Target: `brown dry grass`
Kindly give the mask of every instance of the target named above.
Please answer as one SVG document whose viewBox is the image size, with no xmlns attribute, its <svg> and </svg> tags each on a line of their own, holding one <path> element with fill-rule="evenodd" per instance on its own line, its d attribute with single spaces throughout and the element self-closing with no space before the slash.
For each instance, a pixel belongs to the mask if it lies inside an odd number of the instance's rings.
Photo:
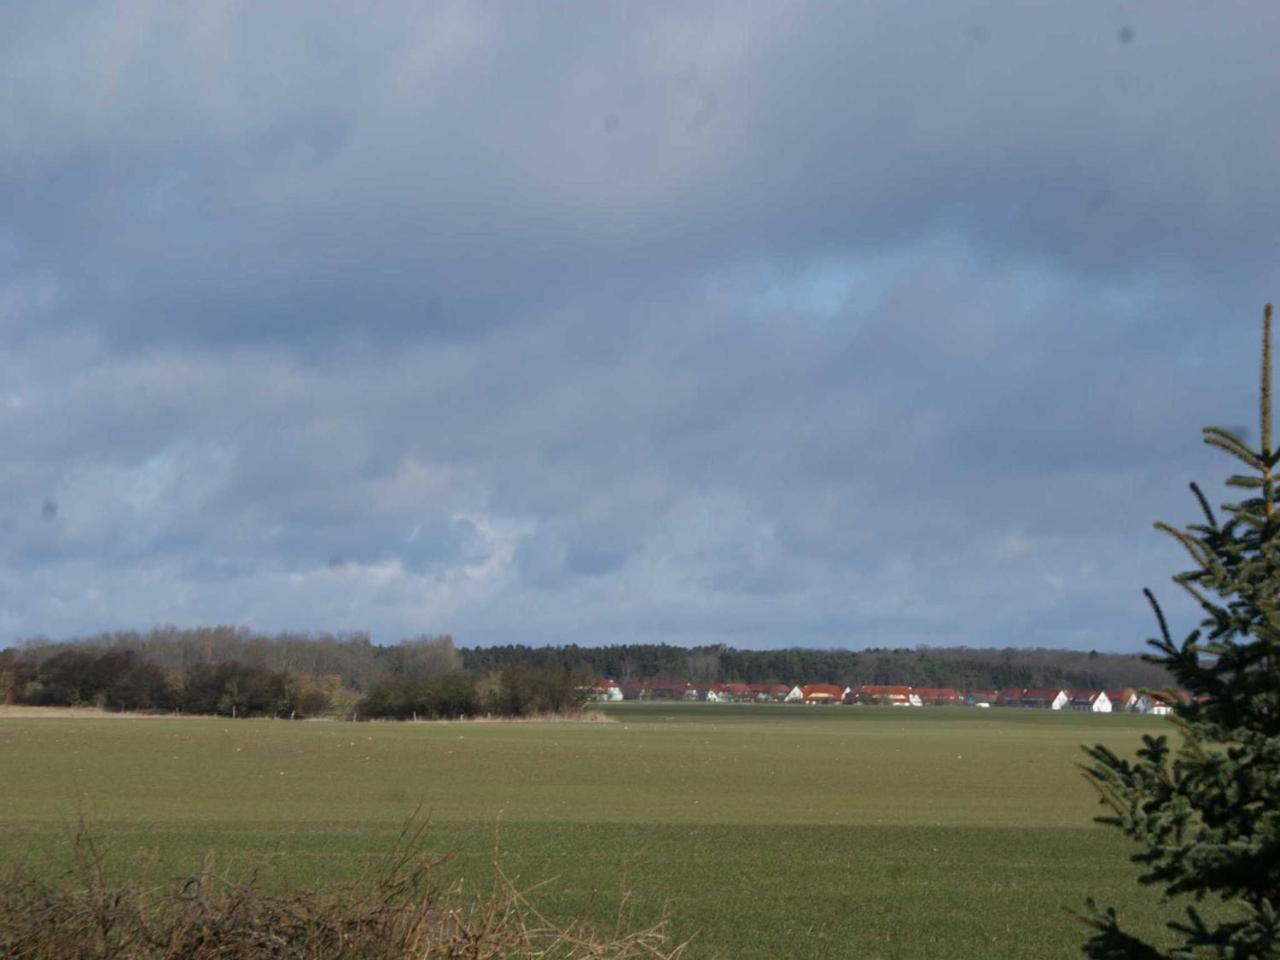
<svg viewBox="0 0 1280 960">
<path fill-rule="evenodd" d="M 95 707 L 67 707 L 12 705 L 0 705 L 0 719 L 142 719 L 162 718 L 169 719 L 209 719 L 209 715 L 167 712 L 109 711 Z M 452 720 L 424 719 L 416 722 L 430 723 L 611 723 L 616 721 L 599 710 L 585 710 L 577 712 L 546 713 L 523 717 L 482 716 Z M 342 722 L 350 717 L 312 717 L 305 720 L 287 722 Z M 394 723 L 403 721 L 374 721 Z M 255 719 L 277 719 L 259 717 Z"/>
<path fill-rule="evenodd" d="M 136 719 L 157 716 L 181 716 L 174 714 L 151 714 L 136 712 L 127 712 L 109 711 L 95 707 L 66 707 L 11 705 L 0 705 L 0 719 L 29 719 L 52 718 L 77 719 Z"/>
<path fill-rule="evenodd" d="M 581 921 L 555 923 L 543 916 L 530 901 L 530 890 L 517 889 L 495 860 L 495 894 L 480 900 L 466 900 L 457 888 L 442 887 L 435 881 L 441 862 L 419 854 L 425 826 L 414 821 L 407 825 L 395 852 L 365 881 L 329 891 L 305 890 L 274 896 L 219 876 L 210 863 L 192 876 L 158 886 L 114 887 L 108 882 L 100 854 L 83 824 L 74 839 L 75 863 L 68 880 L 54 885 L 17 872 L 0 883 L 0 957 L 22 960 L 501 960 L 677 960 L 685 946 L 671 944 L 663 921 L 633 930 L 623 909 L 610 930 Z"/>
</svg>

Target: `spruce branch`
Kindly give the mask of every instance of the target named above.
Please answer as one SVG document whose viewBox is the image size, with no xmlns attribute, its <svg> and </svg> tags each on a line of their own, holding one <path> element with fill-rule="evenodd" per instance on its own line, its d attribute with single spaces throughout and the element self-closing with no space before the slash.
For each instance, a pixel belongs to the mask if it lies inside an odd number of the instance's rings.
<svg viewBox="0 0 1280 960">
<path fill-rule="evenodd" d="M 1199 486 L 1195 481 L 1190 481 L 1189 486 L 1191 491 L 1196 498 L 1207 520 L 1209 526 L 1215 533 L 1218 529 L 1218 524 L 1213 511 L 1209 504 L 1208 500 Z"/>
<path fill-rule="evenodd" d="M 1160 606 L 1153 592 L 1148 588 L 1144 587 L 1143 592 L 1153 610 L 1155 616 L 1157 620 L 1164 643 L 1169 647 L 1173 647 L 1173 643 L 1166 619 Z"/>
<path fill-rule="evenodd" d="M 1249 449 L 1237 436 L 1219 428 L 1204 428 L 1204 443 L 1219 448 L 1240 460 L 1250 467 L 1261 472 L 1267 469 L 1266 462 L 1255 452 Z"/>
<path fill-rule="evenodd" d="M 1192 560 L 1217 575 L 1226 576 L 1226 571 L 1219 559 L 1208 545 L 1196 538 L 1163 522 L 1156 522 L 1155 528 L 1170 535 L 1175 539 L 1186 549 Z"/>
<path fill-rule="evenodd" d="M 1272 304 L 1266 303 L 1264 310 L 1262 364 L 1260 397 L 1261 441 L 1261 454 L 1266 506 L 1266 515 L 1269 521 L 1274 515 L 1275 508 L 1271 466 L 1272 447 L 1271 442 L 1272 418 L 1271 395 L 1271 342 Z"/>
<path fill-rule="evenodd" d="M 1264 308 L 1261 384 L 1260 396 L 1261 442 L 1263 458 L 1269 458 L 1272 452 L 1271 441 L 1272 414 L 1271 407 L 1271 346 L 1272 304 L 1268 302 Z"/>
</svg>

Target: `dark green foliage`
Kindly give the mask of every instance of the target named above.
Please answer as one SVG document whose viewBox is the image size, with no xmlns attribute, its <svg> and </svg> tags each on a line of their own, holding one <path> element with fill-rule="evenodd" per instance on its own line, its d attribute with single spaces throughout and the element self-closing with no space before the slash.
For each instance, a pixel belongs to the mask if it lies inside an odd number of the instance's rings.
<svg viewBox="0 0 1280 960">
<path fill-rule="evenodd" d="M 0 650 L 0 704 L 14 704 L 32 686 L 36 674 L 36 665 L 20 651 L 15 649 Z"/>
<path fill-rule="evenodd" d="M 176 708 L 179 704 L 176 692 L 160 668 L 130 655 L 128 665 L 116 673 L 111 683 L 106 686 L 102 693 L 103 706 L 112 710 L 168 710 Z"/>
<path fill-rule="evenodd" d="M 1169 683 L 1168 673 L 1136 656 L 1039 649 L 996 650 L 959 648 L 836 650 L 799 649 L 741 650 L 719 645 L 688 649 L 664 644 L 626 644 L 592 647 L 572 645 L 539 647 L 519 645 L 459 649 L 466 668 L 483 672 L 511 665 L 559 668 L 622 681 L 664 679 L 677 681 L 767 683 L 909 684 L 919 686 L 952 687 L 962 690 L 1013 687 L 1114 688 L 1130 686 L 1158 686 Z"/>
<path fill-rule="evenodd" d="M 0 650 L 0 703 L 60 706 L 98 706 L 114 710 L 163 710 L 245 716 L 315 717 L 333 710 L 336 695 L 345 687 L 356 692 L 378 684 L 443 676 L 461 670 L 461 658 L 449 636 L 416 638 L 387 646 L 374 646 L 367 636 L 283 635 L 272 638 L 230 628 L 191 629 L 158 628 L 146 634 L 127 633 L 107 634 L 61 642 L 30 641 L 20 647 Z M 446 708 L 454 715 L 467 715 L 469 707 L 456 703 Z"/>
<path fill-rule="evenodd" d="M 1181 942 L 1167 953 L 1124 932 L 1114 910 L 1101 913 L 1090 904 L 1095 935 L 1085 945 L 1086 956 L 1108 960 L 1160 958 L 1228 958 L 1242 960 L 1280 957 L 1280 930 L 1275 911 L 1280 902 L 1280 525 L 1273 472 L 1280 459 L 1271 442 L 1270 363 L 1270 305 L 1264 323 L 1260 447 L 1253 450 L 1236 434 L 1213 426 L 1205 430 L 1205 442 L 1232 454 L 1249 472 L 1229 478 L 1229 485 L 1249 492 L 1245 500 L 1224 505 L 1225 521 L 1221 523 L 1197 486 L 1191 485 L 1205 519 L 1182 530 L 1156 524 L 1183 544 L 1195 566 L 1173 579 L 1193 596 L 1206 615 L 1199 628 L 1177 644 L 1153 595 L 1147 591 L 1161 630 L 1149 658 L 1165 667 L 1190 698 L 1167 694 L 1182 741 L 1175 749 L 1165 736 L 1146 736 L 1135 760 L 1127 760 L 1101 745 L 1086 749 L 1093 762 L 1085 771 L 1112 812 L 1098 821 L 1116 827 L 1141 846 L 1132 859 L 1144 868 L 1142 882 L 1159 886 L 1166 895 L 1221 902 L 1208 920 L 1193 906 L 1186 909 L 1186 919 L 1168 924 Z"/>
<path fill-rule="evenodd" d="M 281 634 L 269 636 L 234 627 L 191 628 L 159 627 L 143 633 L 126 631 L 73 638 L 58 643 L 42 639 L 28 640 L 19 647 L 0 651 L 0 696 L 4 696 L 6 679 L 15 665 L 33 669 L 66 652 L 100 654 L 109 651 L 127 651 L 169 674 L 182 674 L 199 665 L 213 666 L 231 662 L 270 672 L 283 672 L 317 681 L 339 676 L 344 687 L 361 692 L 390 677 L 441 674 L 464 666 L 450 636 L 420 637 L 386 645 L 374 645 L 367 634 Z"/>
<path fill-rule="evenodd" d="M 37 670 L 34 689 L 29 693 L 30 700 L 39 705 L 80 705 L 92 703 L 100 687 L 100 673 L 94 668 L 99 657 L 87 651 L 67 650 L 48 658 Z"/>
<path fill-rule="evenodd" d="M 114 710 L 147 710 L 311 718 L 328 713 L 394 717 L 461 717 L 481 713 L 517 715 L 577 710 L 592 679 L 766 683 L 911 684 L 964 690 L 1027 686 L 1087 688 L 1161 685 L 1169 680 L 1165 671 L 1136 657 L 1044 649 L 1002 650 L 947 648 L 840 650 L 801 649 L 739 650 L 720 644 L 689 649 L 666 644 L 579 646 L 456 648 L 450 635 L 420 637 L 380 646 L 363 634 L 283 634 L 268 636 L 233 627 L 180 629 L 161 626 L 145 633 L 121 632 L 53 642 L 36 639 L 0 652 L 0 703 L 99 706 Z"/>
<path fill-rule="evenodd" d="M 588 677 L 553 667 L 509 666 L 482 676 L 466 671 L 456 671 L 442 676 L 391 680 L 375 687 L 358 703 L 358 714 L 366 718 L 421 719 L 445 718 L 449 719 L 480 715 L 516 717 L 577 712 L 583 708 L 592 691 Z"/>
<path fill-rule="evenodd" d="M 292 709 L 288 674 L 251 667 L 234 661 L 214 666 L 201 664 L 191 669 L 184 678 L 178 700 L 184 712 L 233 716 L 288 716 Z"/>
<path fill-rule="evenodd" d="M 36 703 L 35 673 L 47 662 L 66 653 L 99 655 L 111 651 L 126 651 L 170 677 L 182 677 L 198 666 L 211 667 L 231 662 L 270 672 L 284 672 L 315 690 L 346 690 L 357 696 L 396 681 L 441 676 L 464 668 L 482 676 L 512 666 L 553 669 L 618 680 L 664 680 L 696 682 L 894 684 L 956 688 L 962 690 L 1018 687 L 1109 688 L 1168 684 L 1168 674 L 1137 656 L 1040 649 L 995 650 L 962 648 L 827 650 L 796 648 L 740 650 L 723 645 L 686 648 L 665 644 L 627 644 L 590 647 L 571 645 L 536 647 L 521 645 L 458 649 L 449 635 L 419 637 L 385 645 L 374 644 L 366 634 L 256 634 L 242 627 L 185 628 L 161 627 L 143 633 L 123 632 L 75 638 L 64 641 L 29 640 L 20 647 L 0 650 L 0 702 Z M 66 691 L 83 703 L 95 702 L 72 685 L 55 696 L 58 703 L 72 703 Z M 296 712 L 310 716 L 324 711 L 312 703 Z M 154 709 L 168 709 L 159 699 Z"/>
<path fill-rule="evenodd" d="M 475 677 L 463 671 L 436 677 L 396 678 L 374 687 L 358 704 L 357 711 L 360 716 L 370 718 L 406 719 L 414 717 L 421 719 L 457 719 L 477 715 L 479 708 Z"/>
<path fill-rule="evenodd" d="M 309 681 L 286 672 L 269 670 L 232 661 L 218 664 L 196 664 L 187 671 L 168 673 L 130 649 L 110 648 L 105 650 L 65 648 L 36 665 L 18 658 L 0 659 L 0 676 L 4 677 L 10 702 L 50 706 L 95 706 L 118 711 L 171 711 L 242 716 L 315 716 L 328 710 L 330 699 L 328 692 Z"/>
<path fill-rule="evenodd" d="M 573 672 L 549 667 L 544 668 L 509 666 L 488 676 L 478 685 L 482 704 L 487 711 L 507 716 L 528 716 L 540 714 L 555 714 L 578 711 L 585 705 L 591 690 L 589 678 Z"/>
<path fill-rule="evenodd" d="M 155 710 L 240 717 L 313 717 L 336 711 L 335 696 L 344 684 L 360 689 L 335 667 L 353 666 L 367 693 L 354 709 L 358 716 L 396 718 L 461 718 L 483 714 L 519 716 L 580 711 L 593 687 L 589 677 L 557 666 L 504 665 L 484 673 L 465 670 L 451 637 L 423 637 L 383 647 L 356 640 L 281 638 L 274 641 L 237 631 L 160 631 L 144 637 L 121 635 L 60 644 L 37 643 L 0 652 L 0 702 L 55 706 L 97 706 L 115 710 Z M 248 654 L 244 660 L 226 656 L 236 650 Z"/>
<path fill-rule="evenodd" d="M 26 683 L 16 684 L 13 699 L 40 705 L 70 706 L 93 705 L 118 710 L 169 709 L 177 704 L 162 670 L 141 660 L 133 651 L 117 649 L 99 653 L 91 650 L 66 649 L 25 672 Z"/>
</svg>

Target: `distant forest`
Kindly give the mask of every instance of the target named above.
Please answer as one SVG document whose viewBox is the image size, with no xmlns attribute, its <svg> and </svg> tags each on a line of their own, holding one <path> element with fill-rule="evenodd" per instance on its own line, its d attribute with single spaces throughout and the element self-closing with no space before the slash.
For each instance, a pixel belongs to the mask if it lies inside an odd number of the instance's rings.
<svg viewBox="0 0 1280 960">
<path fill-rule="evenodd" d="M 0 703 L 60 705 L 95 704 L 113 709 L 284 716 L 350 715 L 403 717 L 466 716 L 481 713 L 518 714 L 576 708 L 592 679 L 767 683 L 899 684 L 967 690 L 1014 687 L 1112 688 L 1130 686 L 1160 689 L 1171 683 L 1165 671 L 1135 655 L 1043 649 L 944 648 L 844 650 L 740 650 L 721 645 L 686 648 L 664 644 L 456 647 L 451 636 L 426 636 L 380 646 L 364 634 L 260 634 L 237 627 L 183 629 L 165 627 L 143 632 L 107 633 L 55 642 L 37 638 L 0 651 Z"/>
<path fill-rule="evenodd" d="M 985 649 L 965 648 L 871 649 L 862 651 L 801 649 L 740 650 L 725 646 L 686 648 L 662 644 L 629 644 L 594 647 L 567 646 L 533 647 L 521 645 L 459 649 L 466 668 L 482 672 L 509 665 L 557 668 L 620 681 L 662 679 L 695 682 L 883 684 L 954 688 L 964 690 L 1016 687 L 1051 687 L 1100 689 L 1130 686 L 1160 689 L 1172 683 L 1166 671 L 1134 654 L 1115 654 L 1047 649 Z"/>
</svg>

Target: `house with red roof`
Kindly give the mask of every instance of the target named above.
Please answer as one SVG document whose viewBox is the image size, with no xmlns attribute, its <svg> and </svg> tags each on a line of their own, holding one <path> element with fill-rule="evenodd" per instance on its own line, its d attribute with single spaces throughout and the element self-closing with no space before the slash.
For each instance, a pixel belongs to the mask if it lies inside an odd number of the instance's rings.
<svg viewBox="0 0 1280 960">
<path fill-rule="evenodd" d="M 915 694 L 911 687 L 900 685 L 881 685 L 863 684 L 857 688 L 855 695 L 858 702 L 867 704 L 897 706 L 921 706 L 922 702 L 919 696 Z"/>
<path fill-rule="evenodd" d="M 597 678 L 593 683 L 593 691 L 595 699 L 602 701 L 620 701 L 624 699 L 624 695 L 622 689 L 615 681 L 602 678 Z"/>
<path fill-rule="evenodd" d="M 1138 698 L 1137 691 L 1133 688 L 1121 688 L 1123 689 L 1108 690 L 1104 691 L 1111 703 L 1113 712 L 1137 712 L 1138 708 L 1137 704 Z"/>
<path fill-rule="evenodd" d="M 1006 688 L 997 692 L 993 705 L 1000 707 L 1022 707 L 1022 698 L 1025 688 Z"/>
<path fill-rule="evenodd" d="M 918 688 L 911 688 L 911 692 L 918 697 L 923 705 L 932 705 L 941 706 L 962 704 L 964 700 L 963 696 L 959 691 L 952 688 L 936 688 L 920 687 Z"/>
<path fill-rule="evenodd" d="M 1100 690 L 1077 690 L 1072 692 L 1069 703 L 1069 708 L 1076 711 L 1087 712 L 1107 713 L 1112 712 L 1112 704 L 1106 693 Z"/>
<path fill-rule="evenodd" d="M 721 692 L 722 684 L 712 682 L 693 685 L 694 693 L 694 699 L 702 700 L 707 702 L 714 703 L 722 702 Z"/>
<path fill-rule="evenodd" d="M 1059 689 L 1047 688 L 1024 689 L 1021 699 L 1021 706 L 1031 708 L 1061 710 L 1068 704 L 1070 697 L 1067 691 Z"/>
<path fill-rule="evenodd" d="M 648 689 L 650 698 L 656 700 L 680 700 L 697 698 L 697 691 L 688 682 L 665 680 L 654 680 L 649 685 Z"/>
<path fill-rule="evenodd" d="M 753 699 L 759 702 L 768 701 L 782 701 L 791 689 L 785 684 L 777 683 L 749 684 Z"/>
<path fill-rule="evenodd" d="M 843 703 L 846 688 L 841 686 L 829 684 L 810 684 L 808 685 L 797 685 L 785 697 L 786 702 L 802 702 L 808 704 L 831 703 Z"/>
</svg>

